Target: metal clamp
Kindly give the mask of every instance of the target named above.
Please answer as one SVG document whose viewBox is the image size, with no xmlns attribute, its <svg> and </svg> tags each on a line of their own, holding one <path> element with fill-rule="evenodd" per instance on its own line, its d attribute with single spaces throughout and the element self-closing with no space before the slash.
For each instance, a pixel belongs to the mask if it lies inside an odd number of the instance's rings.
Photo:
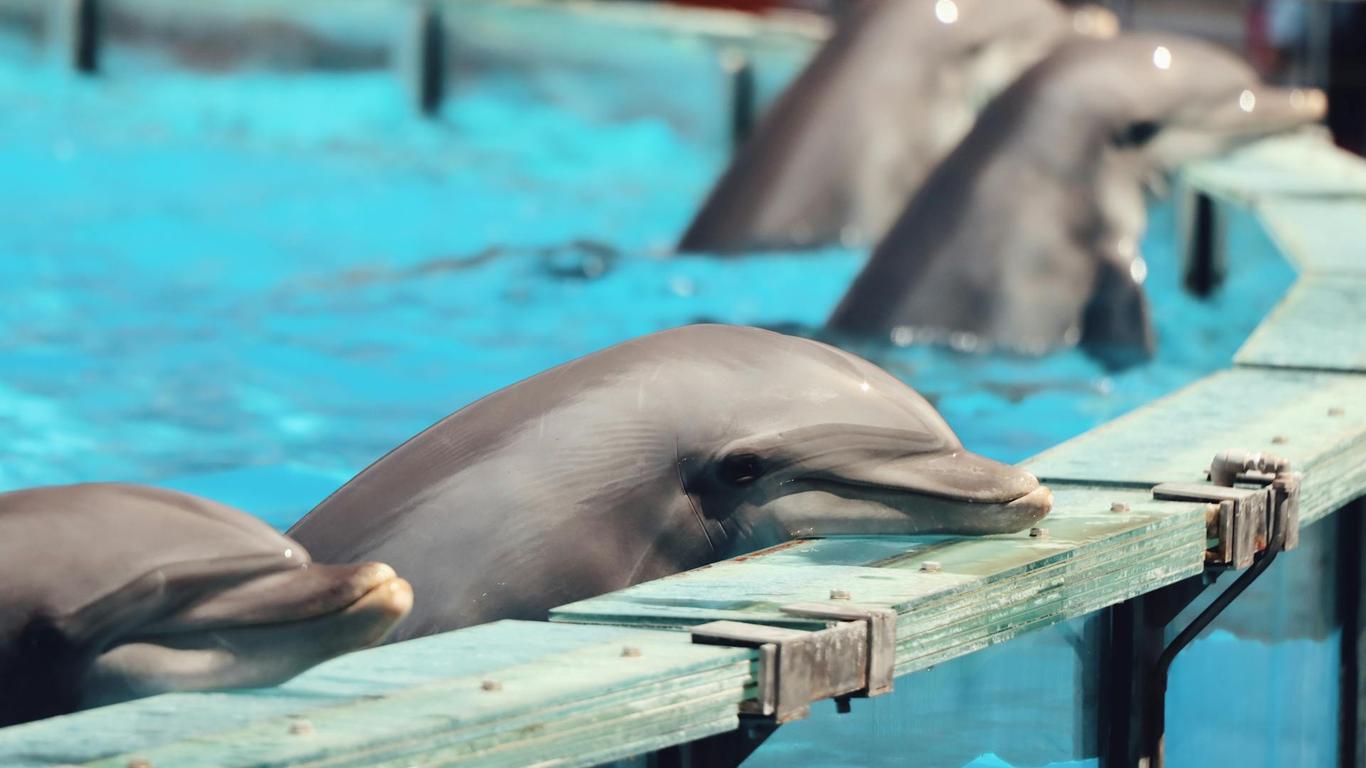
<svg viewBox="0 0 1366 768">
<path fill-rule="evenodd" d="M 690 634 L 694 643 L 758 648 L 757 698 L 742 703 L 740 713 L 770 718 L 775 724 L 805 718 L 812 702 L 834 697 L 873 696 L 889 692 L 893 686 L 896 614 L 891 610 L 829 605 L 822 603 L 800 603 L 781 607 L 782 612 L 795 617 L 832 620 L 836 623 L 824 629 L 812 631 L 731 621 L 717 621 L 693 627 Z"/>
<path fill-rule="evenodd" d="M 1299 542 L 1299 500 L 1300 474 L 1291 472 L 1289 461 L 1267 454 L 1255 454 L 1229 450 L 1216 455 L 1208 470 L 1209 484 L 1191 483 L 1167 483 L 1153 487 L 1153 498 L 1160 500 L 1205 502 L 1209 505 L 1206 518 L 1207 536 L 1215 543 L 1206 550 L 1206 564 L 1242 569 L 1251 565 L 1256 553 L 1267 550 L 1276 531 L 1283 532 L 1281 549 L 1294 549 Z"/>
</svg>

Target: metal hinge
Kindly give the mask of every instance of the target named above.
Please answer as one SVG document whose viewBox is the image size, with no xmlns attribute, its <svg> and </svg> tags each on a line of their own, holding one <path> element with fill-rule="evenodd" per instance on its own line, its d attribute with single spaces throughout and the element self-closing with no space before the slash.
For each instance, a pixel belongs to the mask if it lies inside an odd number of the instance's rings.
<svg viewBox="0 0 1366 768">
<path fill-rule="evenodd" d="M 895 611 L 815 603 L 800 603 L 781 607 L 782 612 L 795 617 L 832 620 L 836 623 L 828 628 L 812 631 L 731 621 L 716 621 L 691 628 L 693 643 L 754 647 L 759 650 L 756 697 L 741 704 L 741 713 L 769 718 L 779 724 L 807 716 L 810 704 L 821 699 L 879 695 L 892 690 L 895 658 Z"/>
<path fill-rule="evenodd" d="M 1210 484 L 1188 483 L 1167 483 L 1153 487 L 1153 498 L 1161 500 L 1206 502 L 1209 506 L 1206 513 L 1207 537 L 1214 542 L 1206 551 L 1206 563 L 1240 569 L 1250 566 L 1256 553 L 1267 550 L 1280 533 L 1278 549 L 1294 549 L 1299 542 L 1299 502 L 1300 474 L 1291 472 L 1289 461 L 1267 454 L 1255 454 L 1239 451 L 1223 451 L 1215 457 L 1208 471 Z"/>
</svg>

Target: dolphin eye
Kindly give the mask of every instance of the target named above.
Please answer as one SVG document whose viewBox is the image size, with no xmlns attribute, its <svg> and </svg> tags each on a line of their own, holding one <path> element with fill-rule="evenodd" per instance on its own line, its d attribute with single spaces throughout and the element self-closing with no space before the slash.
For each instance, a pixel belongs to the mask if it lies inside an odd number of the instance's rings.
<svg viewBox="0 0 1366 768">
<path fill-rule="evenodd" d="M 726 456 L 721 462 L 718 468 L 718 473 L 723 481 L 732 485 L 745 485 L 751 483 L 760 477 L 763 471 L 762 460 L 754 453 L 738 453 Z"/>
<path fill-rule="evenodd" d="M 1154 121 L 1143 121 L 1131 124 L 1124 130 L 1118 138 L 1118 143 L 1127 146 L 1142 146 L 1146 144 L 1160 132 L 1161 128 L 1160 124 Z"/>
</svg>

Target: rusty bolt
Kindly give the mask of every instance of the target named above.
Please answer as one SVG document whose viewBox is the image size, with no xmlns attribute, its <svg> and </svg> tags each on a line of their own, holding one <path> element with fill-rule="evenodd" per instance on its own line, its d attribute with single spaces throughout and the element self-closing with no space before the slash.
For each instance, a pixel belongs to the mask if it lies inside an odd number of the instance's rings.
<svg viewBox="0 0 1366 768">
<path fill-rule="evenodd" d="M 1328 416 L 1332 417 L 1341 416 L 1345 415 L 1345 409 L 1341 407 L 1335 406 L 1329 408 L 1327 412 Z"/>
<path fill-rule="evenodd" d="M 832 600 L 850 600 L 852 596 L 849 591 L 842 589 L 831 589 L 828 597 Z"/>
<path fill-rule="evenodd" d="M 624 646 L 621 651 L 621 657 L 639 657 L 643 654 L 640 648 L 632 646 Z"/>
<path fill-rule="evenodd" d="M 1282 435 L 1273 436 L 1271 440 L 1272 444 L 1284 444 L 1288 442 L 1288 438 Z"/>
<path fill-rule="evenodd" d="M 1110 511 L 1116 513 L 1126 513 L 1130 512 L 1130 507 L 1127 503 L 1121 502 L 1111 502 Z"/>
<path fill-rule="evenodd" d="M 494 680 L 484 680 L 481 684 L 481 690 L 488 692 L 492 692 L 501 691 L 503 687 L 500 681 Z"/>
<path fill-rule="evenodd" d="M 1035 527 L 1030 529 L 1029 534 L 1030 538 L 1042 538 L 1047 537 L 1049 531 L 1045 528 Z"/>
<path fill-rule="evenodd" d="M 941 564 L 935 561 L 923 561 L 919 569 L 923 572 L 932 573 L 938 573 L 941 569 Z"/>
<path fill-rule="evenodd" d="M 291 723 L 289 729 L 289 734 L 301 736 L 310 735 L 315 731 L 310 721 L 305 719 L 300 719 Z"/>
</svg>

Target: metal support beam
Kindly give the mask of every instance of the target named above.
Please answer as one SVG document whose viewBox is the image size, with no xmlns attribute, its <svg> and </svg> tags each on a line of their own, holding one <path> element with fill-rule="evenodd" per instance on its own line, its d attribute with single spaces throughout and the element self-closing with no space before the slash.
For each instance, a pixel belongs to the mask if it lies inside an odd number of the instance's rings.
<svg viewBox="0 0 1366 768">
<path fill-rule="evenodd" d="M 1225 271 L 1225 251 L 1224 225 L 1216 202 L 1208 193 L 1187 187 L 1181 197 L 1179 214 L 1184 286 L 1196 296 L 1207 296 L 1223 282 Z"/>
<path fill-rule="evenodd" d="M 63 0 L 58 7 L 57 37 L 64 59 L 73 71 L 83 74 L 94 74 L 98 71 L 101 45 L 101 14 L 98 0 Z"/>
<path fill-rule="evenodd" d="M 439 111 L 445 96 L 446 56 L 446 37 L 444 24 L 440 12 L 432 5 L 424 3 L 416 8 L 406 35 L 400 43 L 399 58 L 402 76 L 415 109 L 424 116 L 433 116 Z"/>
<path fill-rule="evenodd" d="M 1359 500 L 1338 513 L 1338 573 L 1337 594 L 1341 627 L 1340 765 L 1344 768 L 1359 768 L 1366 765 L 1366 500 Z"/>
<path fill-rule="evenodd" d="M 728 93 L 729 130 L 732 149 L 737 150 L 745 143 L 753 132 L 756 120 L 756 88 L 754 68 L 750 55 L 736 48 L 729 48 L 722 51 L 720 55 L 721 66 L 726 78 Z"/>
</svg>

